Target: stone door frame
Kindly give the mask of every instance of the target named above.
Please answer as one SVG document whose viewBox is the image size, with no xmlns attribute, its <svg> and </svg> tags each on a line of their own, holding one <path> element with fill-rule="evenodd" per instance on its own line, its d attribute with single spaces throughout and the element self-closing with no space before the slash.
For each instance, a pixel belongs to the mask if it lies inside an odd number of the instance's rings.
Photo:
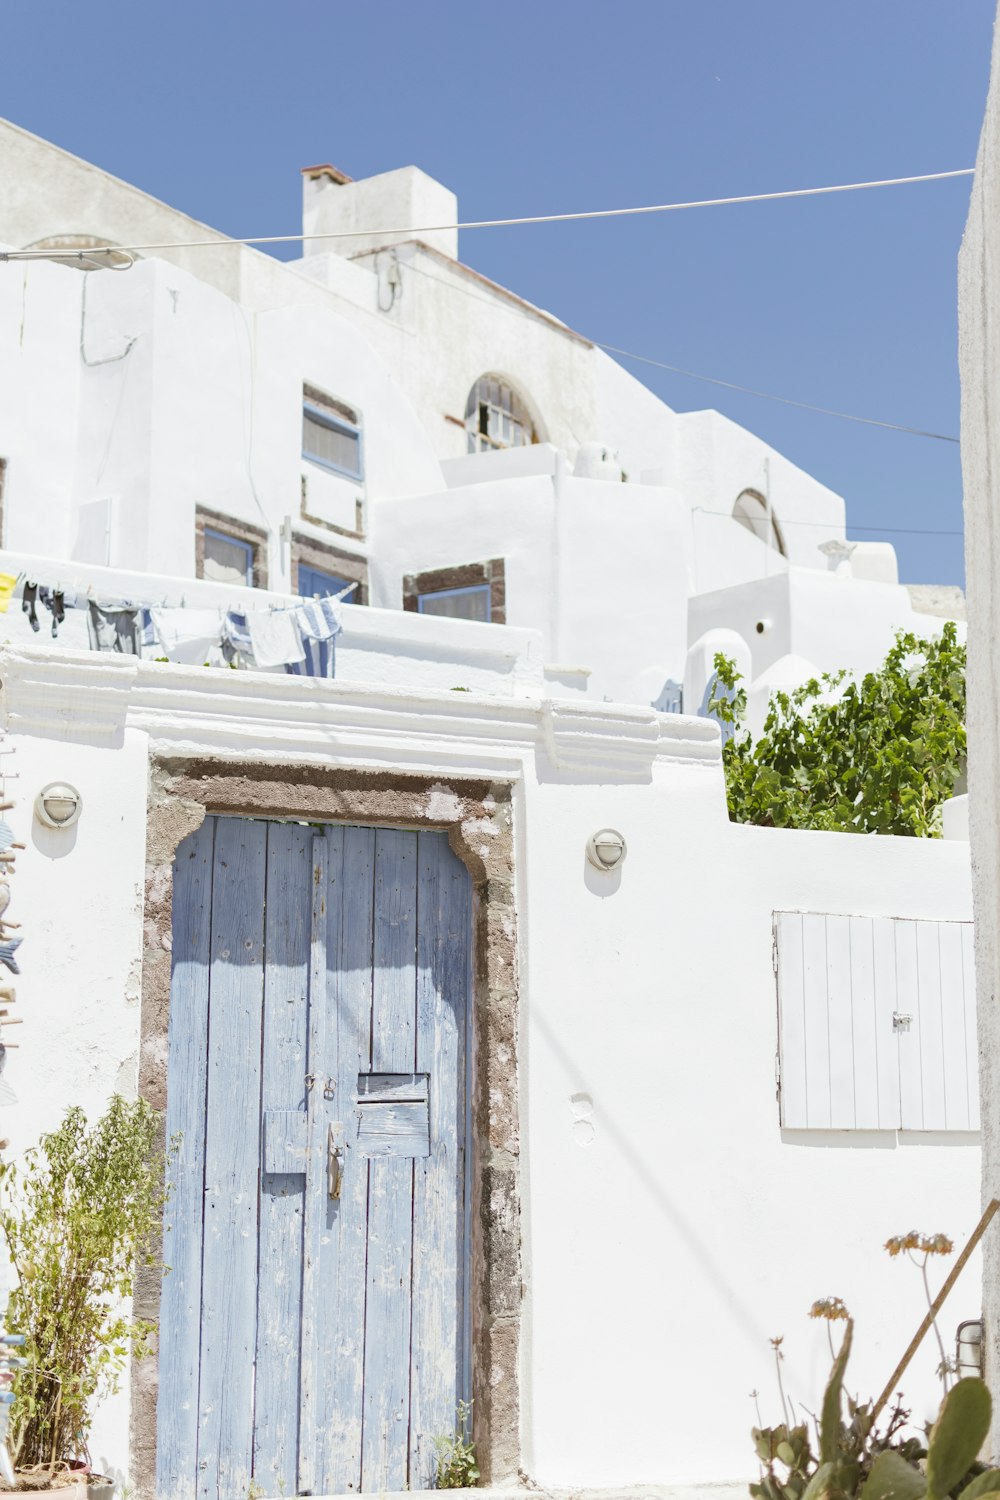
<svg viewBox="0 0 1000 1500">
<path fill-rule="evenodd" d="M 160 756 L 151 759 L 147 824 L 139 1091 L 162 1115 L 166 1108 L 172 924 L 173 859 L 178 846 L 209 814 L 447 831 L 450 847 L 470 872 L 473 888 L 473 1033 L 471 1302 L 473 1435 L 485 1483 L 515 1481 L 520 1467 L 519 1360 L 522 1291 L 519 1170 L 518 981 L 511 782 L 478 778 L 436 777 L 331 766 Z M 130 1470 L 139 1497 L 155 1497 L 158 1368 L 155 1353 L 131 1364 Z M 134 1302 L 134 1315 L 158 1323 L 161 1277 L 140 1268 Z"/>
</svg>

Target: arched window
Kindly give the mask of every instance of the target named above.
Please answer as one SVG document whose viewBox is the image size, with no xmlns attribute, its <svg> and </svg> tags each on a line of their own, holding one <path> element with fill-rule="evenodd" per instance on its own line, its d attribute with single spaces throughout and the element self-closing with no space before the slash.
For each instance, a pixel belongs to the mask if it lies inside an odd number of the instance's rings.
<svg viewBox="0 0 1000 1500">
<path fill-rule="evenodd" d="M 467 399 L 465 415 L 468 449 L 469 453 L 529 445 L 538 440 L 533 421 L 525 403 L 515 390 L 498 376 L 486 375 L 477 380 Z"/>
<path fill-rule="evenodd" d="M 746 489 L 738 496 L 733 508 L 733 517 L 739 524 L 783 555 L 785 555 L 785 547 L 782 535 L 773 511 L 768 518 L 767 501 L 757 490 Z"/>
</svg>

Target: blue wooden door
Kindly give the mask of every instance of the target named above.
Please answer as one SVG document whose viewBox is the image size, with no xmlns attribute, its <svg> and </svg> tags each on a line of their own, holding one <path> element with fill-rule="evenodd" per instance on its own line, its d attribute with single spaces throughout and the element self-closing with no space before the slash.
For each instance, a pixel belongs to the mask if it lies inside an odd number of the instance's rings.
<svg viewBox="0 0 1000 1500">
<path fill-rule="evenodd" d="M 215 816 L 181 844 L 175 862 L 167 1133 L 179 1138 L 165 1219 L 164 1259 L 171 1268 L 163 1283 L 159 1341 L 158 1494 L 220 1500 L 246 1496 L 253 1482 L 266 1496 L 428 1488 L 436 1466 L 432 1438 L 454 1427 L 456 1401 L 469 1394 L 467 1152 L 471 898 L 469 877 L 441 833 L 279 823 Z"/>
</svg>

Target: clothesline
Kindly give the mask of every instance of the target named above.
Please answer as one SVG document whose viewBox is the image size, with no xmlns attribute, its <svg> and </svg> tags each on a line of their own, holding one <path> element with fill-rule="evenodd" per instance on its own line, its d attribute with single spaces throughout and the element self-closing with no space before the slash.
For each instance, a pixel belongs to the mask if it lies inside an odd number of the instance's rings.
<svg viewBox="0 0 1000 1500">
<path fill-rule="evenodd" d="M 193 665 L 210 665 L 267 670 L 281 669 L 296 675 L 334 676 L 334 642 L 343 627 L 338 603 L 357 587 L 354 582 L 334 595 L 278 604 L 270 601 L 256 605 L 247 597 L 230 606 L 188 607 L 183 599 L 179 607 L 146 599 L 63 589 L 60 578 L 46 584 L 24 574 L 0 574 L 0 612 L 6 612 L 22 580 L 21 607 L 33 632 L 40 631 L 39 604 L 51 614 L 51 636 L 57 637 L 69 609 L 86 610 L 89 648 Z"/>
</svg>

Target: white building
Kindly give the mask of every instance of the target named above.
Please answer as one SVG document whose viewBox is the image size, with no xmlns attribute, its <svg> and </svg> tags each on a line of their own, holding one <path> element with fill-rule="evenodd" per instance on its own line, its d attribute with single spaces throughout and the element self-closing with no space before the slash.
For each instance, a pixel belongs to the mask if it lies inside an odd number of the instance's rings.
<svg viewBox="0 0 1000 1500">
<path fill-rule="evenodd" d="M 21 1096 L 4 1127 L 16 1152 L 57 1121 L 69 1098 L 98 1110 L 114 1090 L 144 1093 L 183 1134 L 163 1280 L 141 1286 L 138 1304 L 160 1323 L 159 1352 L 98 1415 L 93 1457 L 146 1495 L 323 1493 L 427 1487 L 430 1441 L 469 1395 L 486 1479 L 564 1489 L 742 1487 L 752 1471 L 750 1390 L 767 1389 L 770 1335 L 786 1334 L 786 1383 L 807 1406 L 817 1398 L 827 1345 L 805 1314 L 813 1298 L 836 1291 L 858 1317 L 857 1390 L 877 1391 L 919 1317 L 919 1294 L 879 1246 L 918 1219 L 961 1238 L 976 1223 L 979 1166 L 966 843 L 763 830 L 729 823 L 716 726 L 651 707 L 670 680 L 698 707 L 718 641 L 761 674 L 876 663 L 901 625 L 922 628 L 887 547 L 817 550 L 845 538 L 844 502 L 718 413 L 674 414 L 584 338 L 457 262 L 454 236 L 386 233 L 457 218 L 453 197 L 413 167 L 356 185 L 328 166 L 305 172 L 306 232 L 366 231 L 287 266 L 239 246 L 12 126 L 2 126 L 0 241 L 12 247 L 213 244 L 143 253 L 130 270 L 89 272 L 49 259 L 0 263 L 0 456 L 4 461 L 2 572 L 80 599 L 52 638 L 13 602 L 0 626 L 10 822 L 23 841 L 12 909 L 23 925 L 20 1047 L 3 1074 Z M 159 639 L 141 654 L 87 650 L 89 603 L 266 615 L 333 584 L 358 584 L 344 611 L 334 679 L 206 668 Z M 48 782 L 71 783 L 83 801 L 77 824 L 50 829 L 31 810 Z M 625 837 L 625 863 L 602 870 L 586 851 L 602 828 Z M 918 1414 L 934 1409 L 931 1354 L 906 1386 Z M 971 1279 L 951 1315 L 979 1311 Z"/>
<path fill-rule="evenodd" d="M 997 1011 L 997 986 L 1000 973 L 1000 846 L 997 833 L 997 777 L 1000 770 L 1000 717 L 998 713 L 998 611 L 1000 604 L 995 562 L 1000 510 L 997 461 L 1000 432 L 993 404 L 1000 366 L 995 310 L 1000 298 L 1000 242 L 995 225 L 1000 187 L 1000 33 L 995 32 L 989 93 L 976 163 L 976 173 L 959 263 L 959 319 L 962 390 L 962 448 L 969 604 L 969 795 L 971 844 L 973 855 L 981 1086 L 983 1105 L 983 1205 L 1000 1195 L 1000 1134 L 998 1128 L 1000 1022 Z M 1000 1352 L 1000 1248 L 994 1227 L 984 1240 L 983 1339 L 985 1369 L 995 1404 L 990 1452 L 1000 1454 L 1000 1386 L 997 1375 Z"/>
<path fill-rule="evenodd" d="M 701 653 L 689 664 L 688 647 L 710 628 L 736 629 L 747 641 L 753 678 L 790 653 L 821 669 L 874 666 L 900 627 L 927 626 L 898 582 L 894 552 L 884 543 L 853 543 L 849 553 L 819 549 L 845 540 L 845 502 L 718 412 L 674 413 L 587 339 L 457 261 L 456 232 L 378 234 L 380 227 L 455 221 L 456 198 L 414 167 L 353 184 L 330 166 L 304 172 L 304 233 L 354 236 L 306 241 L 304 259 L 286 265 L 225 238 L 9 124 L 0 131 L 6 193 L 0 239 L 12 246 L 202 243 L 200 248 L 151 252 L 129 272 L 92 274 L 44 260 L 9 265 L 0 288 L 3 350 L 0 455 L 5 462 L 3 545 L 13 552 L 187 577 L 247 573 L 279 590 L 296 592 L 300 563 L 360 583 L 356 602 L 452 613 L 540 630 L 546 662 L 571 669 L 591 697 L 656 702 L 667 680 L 684 681 L 696 709 L 706 683 Z"/>
</svg>

